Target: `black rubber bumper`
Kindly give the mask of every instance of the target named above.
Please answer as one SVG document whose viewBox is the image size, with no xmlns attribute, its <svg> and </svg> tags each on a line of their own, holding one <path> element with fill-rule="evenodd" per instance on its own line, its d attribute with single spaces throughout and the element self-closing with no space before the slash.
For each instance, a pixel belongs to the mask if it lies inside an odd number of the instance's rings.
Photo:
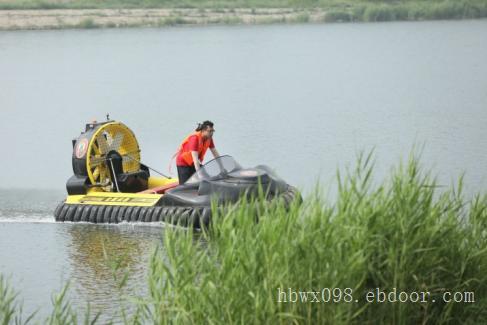
<svg viewBox="0 0 487 325">
<path fill-rule="evenodd" d="M 54 214 L 55 220 L 59 222 L 79 222 L 102 223 L 139 222 L 163 222 L 188 227 L 200 228 L 208 225 L 210 221 L 211 209 L 208 207 L 151 207 L 125 206 L 109 206 L 97 205 L 75 204 L 67 204 L 63 202 L 57 206 Z"/>
<path fill-rule="evenodd" d="M 207 206 L 203 207 L 159 206 L 148 207 L 132 206 L 117 206 L 99 205 L 77 204 L 68 204 L 61 202 L 54 211 L 55 220 L 59 222 L 78 222 L 105 223 L 136 222 L 162 222 L 187 227 L 192 227 L 197 229 L 208 226 L 211 220 L 211 208 Z M 288 191 L 284 192 L 279 195 L 284 201 L 287 208 L 295 200 L 302 201 L 300 193 L 293 187 L 289 186 Z"/>
</svg>

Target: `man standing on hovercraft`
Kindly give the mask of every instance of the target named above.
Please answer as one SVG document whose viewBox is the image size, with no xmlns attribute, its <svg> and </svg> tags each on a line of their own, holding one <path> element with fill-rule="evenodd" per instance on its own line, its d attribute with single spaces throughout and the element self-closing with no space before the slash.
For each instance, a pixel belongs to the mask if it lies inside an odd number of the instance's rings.
<svg viewBox="0 0 487 325">
<path fill-rule="evenodd" d="M 207 149 L 210 149 L 214 157 L 219 157 L 219 153 L 216 149 L 212 138 L 215 131 L 212 122 L 207 120 L 199 124 L 194 133 L 191 134 L 184 139 L 179 148 L 177 153 L 176 162 L 179 180 L 179 184 L 185 183 L 194 173 L 200 169 Z"/>
</svg>

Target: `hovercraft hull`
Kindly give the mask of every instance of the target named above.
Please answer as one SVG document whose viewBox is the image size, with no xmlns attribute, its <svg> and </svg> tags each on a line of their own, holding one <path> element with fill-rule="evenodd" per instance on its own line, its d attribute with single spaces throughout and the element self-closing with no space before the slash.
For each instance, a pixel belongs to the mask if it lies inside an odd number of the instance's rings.
<svg viewBox="0 0 487 325">
<path fill-rule="evenodd" d="M 140 222 L 161 222 L 186 227 L 191 227 L 197 229 L 208 226 L 211 221 L 211 205 L 199 206 L 193 205 L 181 206 L 172 206 L 164 205 L 163 195 L 155 194 L 109 193 L 96 192 L 91 194 L 69 196 L 65 201 L 60 203 L 54 212 L 55 220 L 59 222 L 80 222 L 114 224 L 125 222 L 133 223 Z M 289 186 L 288 190 L 279 194 L 287 206 L 293 201 L 300 198 L 300 195 L 294 187 Z"/>
</svg>

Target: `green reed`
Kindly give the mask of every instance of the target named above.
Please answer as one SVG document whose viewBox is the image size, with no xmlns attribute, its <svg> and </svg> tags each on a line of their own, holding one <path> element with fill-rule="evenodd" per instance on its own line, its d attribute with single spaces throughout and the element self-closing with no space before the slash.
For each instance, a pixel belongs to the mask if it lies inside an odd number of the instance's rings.
<svg viewBox="0 0 487 325">
<path fill-rule="evenodd" d="M 199 245 L 201 235 L 169 229 L 165 231 L 164 251 L 157 251 L 152 257 L 149 277 L 150 295 L 143 317 L 157 323 L 302 323 L 355 324 L 468 323 L 478 323 L 487 320 L 487 196 L 478 196 L 466 203 L 461 195 L 462 181 L 454 188 L 442 190 L 430 174 L 422 172 L 415 158 L 399 167 L 388 180 L 378 186 L 372 186 L 372 168 L 369 156 L 360 159 L 356 170 L 345 175 L 338 174 L 338 197 L 334 203 L 326 202 L 319 193 L 312 194 L 302 205 L 294 204 L 288 212 L 281 203 L 264 204 L 261 200 L 242 204 L 230 212 L 216 217 L 212 227 L 202 234 L 204 246 Z M 289 289 L 314 292 L 323 288 L 349 288 L 353 293 L 354 302 L 319 303 L 279 302 L 278 291 Z M 386 291 L 419 291 L 430 292 L 430 301 L 422 303 L 367 303 L 364 298 L 365 293 L 376 288 Z M 444 291 L 475 292 L 475 303 L 441 302 Z"/>
<path fill-rule="evenodd" d="M 194 324 L 206 323 L 223 324 L 295 323 L 312 324 L 479 324 L 487 321 L 487 195 L 477 195 L 467 201 L 462 193 L 462 179 L 454 186 L 441 186 L 429 172 L 425 171 L 414 157 L 391 172 L 390 176 L 380 183 L 374 176 L 371 155 L 361 155 L 354 169 L 337 173 L 337 197 L 331 201 L 320 193 L 319 187 L 300 204 L 296 201 L 287 210 L 283 201 L 266 202 L 262 196 L 250 202 L 241 202 L 238 206 L 216 209 L 212 225 L 200 232 L 173 227 L 165 227 L 163 244 L 151 255 L 148 279 L 148 295 L 131 301 L 136 307 L 134 315 L 122 319 L 129 324 L 155 323 Z M 366 302 L 366 294 L 378 288 L 382 291 L 429 292 L 429 299 L 424 302 Z M 278 294 L 290 289 L 297 291 L 320 291 L 325 288 L 335 289 L 329 302 L 291 301 L 290 296 L 284 299 Z M 441 299 L 445 292 L 474 292 L 474 302 L 446 302 Z M 11 298 L 0 301 L 1 310 L 12 310 Z M 54 301 L 55 310 L 64 310 L 63 304 Z M 74 323 L 71 312 L 67 312 L 66 323 Z M 351 291 L 353 300 L 346 299 Z"/>
</svg>

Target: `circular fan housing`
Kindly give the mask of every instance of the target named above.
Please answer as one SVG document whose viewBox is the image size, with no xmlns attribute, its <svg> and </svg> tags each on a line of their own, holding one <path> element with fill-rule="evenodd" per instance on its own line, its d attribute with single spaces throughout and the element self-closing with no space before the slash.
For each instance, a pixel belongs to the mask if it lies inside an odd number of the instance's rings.
<svg viewBox="0 0 487 325">
<path fill-rule="evenodd" d="M 140 151 L 138 143 L 134 134 L 124 123 L 110 121 L 103 123 L 86 124 L 86 129 L 74 142 L 72 159 L 73 171 L 76 176 L 83 177 L 88 177 L 91 184 L 107 191 L 111 191 L 112 182 L 110 170 L 111 166 L 106 154 L 117 152 L 122 158 L 122 165 L 123 173 L 135 172 L 140 170 Z"/>
</svg>

